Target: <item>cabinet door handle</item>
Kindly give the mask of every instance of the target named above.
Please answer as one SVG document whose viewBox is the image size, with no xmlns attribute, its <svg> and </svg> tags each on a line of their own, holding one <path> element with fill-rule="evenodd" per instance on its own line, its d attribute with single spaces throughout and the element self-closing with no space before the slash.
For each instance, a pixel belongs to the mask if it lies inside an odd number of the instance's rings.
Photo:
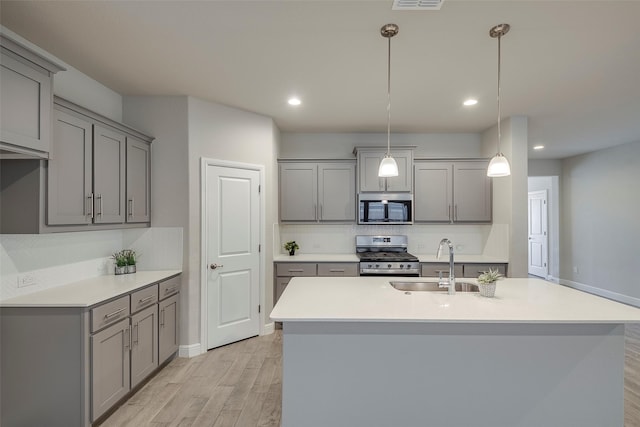
<svg viewBox="0 0 640 427">
<path fill-rule="evenodd" d="M 133 217 L 134 215 L 134 199 L 132 196 L 129 200 L 129 217 Z"/>
<path fill-rule="evenodd" d="M 137 322 L 134 326 L 135 330 L 135 340 L 134 338 L 133 343 L 138 344 L 139 342 L 139 326 Z"/>
<path fill-rule="evenodd" d="M 177 287 L 172 287 L 170 288 L 166 288 L 165 290 L 165 294 L 166 294 L 176 291 Z M 223 266 L 218 266 L 221 267 Z"/>
<path fill-rule="evenodd" d="M 328 271 L 332 272 L 337 273 L 344 273 L 345 271 L 345 269 L 331 269 Z"/>
<path fill-rule="evenodd" d="M 323 206 L 322 204 L 318 205 L 320 206 L 320 213 L 318 219 L 318 220 L 322 220 L 323 214 Z"/>
<path fill-rule="evenodd" d="M 305 270 L 301 269 L 288 269 L 288 272 L 292 272 L 290 273 L 297 272 L 302 272 Z"/>
<path fill-rule="evenodd" d="M 450 203 L 448 207 L 448 211 L 449 221 L 452 222 L 453 222 L 452 213 L 452 207 Z"/>
<path fill-rule="evenodd" d="M 96 199 L 100 202 L 98 203 L 99 207 L 99 212 L 96 212 L 96 215 L 100 215 L 101 216 L 103 212 L 102 198 L 101 194 L 97 194 L 96 197 Z"/>
<path fill-rule="evenodd" d="M 91 192 L 89 196 L 88 196 L 90 208 L 90 213 L 88 214 L 93 220 L 94 216 L 94 194 L 92 193 Z"/>
<path fill-rule="evenodd" d="M 126 308 L 123 307 L 111 313 L 105 315 L 104 318 L 107 320 L 113 317 L 117 316 L 125 310 Z"/>
<path fill-rule="evenodd" d="M 160 326 L 163 327 L 164 327 L 164 322 L 165 318 L 164 313 L 165 313 L 165 309 L 162 309 L 160 313 Z"/>
<path fill-rule="evenodd" d="M 139 300 L 139 304 L 143 304 L 152 300 L 155 296 L 156 295 L 152 295 L 148 296 Z"/>
<path fill-rule="evenodd" d="M 127 335 L 126 339 L 124 341 L 124 348 L 126 348 L 130 349 L 131 347 L 131 331 L 130 326 L 128 326 L 125 328 L 125 332 Z"/>
<path fill-rule="evenodd" d="M 458 219 L 458 207 L 456 204 L 454 210 L 455 208 L 455 212 L 454 215 L 456 222 Z"/>
</svg>

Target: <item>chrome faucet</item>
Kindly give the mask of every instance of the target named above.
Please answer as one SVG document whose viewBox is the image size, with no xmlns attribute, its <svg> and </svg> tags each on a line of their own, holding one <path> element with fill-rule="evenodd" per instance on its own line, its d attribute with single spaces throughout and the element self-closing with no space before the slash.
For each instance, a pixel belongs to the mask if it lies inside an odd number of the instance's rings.
<svg viewBox="0 0 640 427">
<path fill-rule="evenodd" d="M 440 277 L 438 282 L 439 288 L 448 287 L 448 295 L 455 295 L 455 286 L 454 263 L 454 250 L 452 242 L 448 238 L 443 238 L 440 242 L 438 248 L 436 258 L 440 259 L 442 249 L 443 245 L 448 245 L 449 249 L 449 280 L 442 278 L 442 273 L 440 273 Z"/>
</svg>

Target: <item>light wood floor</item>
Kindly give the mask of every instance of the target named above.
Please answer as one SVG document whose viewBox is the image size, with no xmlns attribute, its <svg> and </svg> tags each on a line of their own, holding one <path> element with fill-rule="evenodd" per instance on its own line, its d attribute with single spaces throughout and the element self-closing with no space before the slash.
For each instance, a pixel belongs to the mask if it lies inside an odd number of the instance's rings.
<svg viewBox="0 0 640 427">
<path fill-rule="evenodd" d="M 103 427 L 142 427 L 195 426 L 276 427 L 280 426 L 281 406 L 281 390 L 282 330 L 277 330 L 274 334 L 253 338 L 210 351 L 204 355 L 189 359 L 176 358 L 126 402 L 103 423 Z M 625 427 L 640 427 L 640 325 L 626 326 L 625 377 Z"/>
</svg>

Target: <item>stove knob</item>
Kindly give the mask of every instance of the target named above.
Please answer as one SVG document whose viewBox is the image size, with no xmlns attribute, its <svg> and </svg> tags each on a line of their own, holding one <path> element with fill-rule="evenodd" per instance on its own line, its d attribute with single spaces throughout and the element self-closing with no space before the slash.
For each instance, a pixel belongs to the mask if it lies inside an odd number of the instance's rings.
<svg viewBox="0 0 640 427">
<path fill-rule="evenodd" d="M 368 268 L 372 268 L 372 264 L 368 264 Z"/>
<path fill-rule="evenodd" d="M 400 268 L 403 268 L 405 266 L 402 264 L 400 264 Z M 409 267 L 407 264 L 407 269 Z"/>
<path fill-rule="evenodd" d="M 391 268 L 392 266 L 392 264 L 388 264 L 388 268 Z"/>
<path fill-rule="evenodd" d="M 379 268 L 379 264 L 376 264 L 375 267 L 378 268 Z"/>
</svg>

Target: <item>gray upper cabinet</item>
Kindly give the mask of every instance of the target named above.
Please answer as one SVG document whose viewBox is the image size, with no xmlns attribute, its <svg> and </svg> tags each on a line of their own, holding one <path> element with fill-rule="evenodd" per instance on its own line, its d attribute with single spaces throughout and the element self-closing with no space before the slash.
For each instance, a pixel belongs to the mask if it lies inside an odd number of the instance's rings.
<svg viewBox="0 0 640 427">
<path fill-rule="evenodd" d="M 486 176 L 487 161 L 460 161 L 416 161 L 414 169 L 415 185 L 415 222 L 464 223 L 483 223 L 492 221 L 492 179 Z"/>
<path fill-rule="evenodd" d="M 48 224 L 55 225 L 82 224 L 91 224 L 94 212 L 93 201 L 93 186 L 92 163 L 93 159 L 92 128 L 91 123 L 62 111 L 54 110 L 54 122 L 53 129 L 55 143 L 52 147 L 48 170 Z"/>
<path fill-rule="evenodd" d="M 355 164 L 351 163 L 339 163 L 322 163 L 318 164 L 318 187 L 319 221 L 355 221 Z"/>
<path fill-rule="evenodd" d="M 150 144 L 133 137 L 127 136 L 126 142 L 126 223 L 144 223 L 150 221 L 150 179 L 151 159 Z"/>
<path fill-rule="evenodd" d="M 279 165 L 280 220 L 284 222 L 298 222 L 339 221 L 344 222 L 355 221 L 355 166 L 352 161 L 318 162 L 288 162 L 282 161 Z"/>
<path fill-rule="evenodd" d="M 0 60 L 0 124 L 0 150 L 36 157 L 47 158 L 50 150 L 51 132 L 52 90 L 53 74 L 65 69 L 0 34 L 1 55 Z"/>
<path fill-rule="evenodd" d="M 378 171 L 380 163 L 386 154 L 386 150 L 378 148 L 366 148 L 357 148 L 358 182 L 358 186 L 359 192 L 379 192 L 383 191 L 394 192 L 411 192 L 413 188 L 412 181 L 413 150 L 401 148 L 399 149 L 392 149 L 391 154 L 398 166 L 399 174 L 397 177 L 385 178 L 378 177 Z"/>
<path fill-rule="evenodd" d="M 99 223 L 123 223 L 125 219 L 125 135 L 98 125 L 94 125 L 94 162 L 93 166 L 94 180 L 95 214 L 94 222 Z"/>
</svg>

